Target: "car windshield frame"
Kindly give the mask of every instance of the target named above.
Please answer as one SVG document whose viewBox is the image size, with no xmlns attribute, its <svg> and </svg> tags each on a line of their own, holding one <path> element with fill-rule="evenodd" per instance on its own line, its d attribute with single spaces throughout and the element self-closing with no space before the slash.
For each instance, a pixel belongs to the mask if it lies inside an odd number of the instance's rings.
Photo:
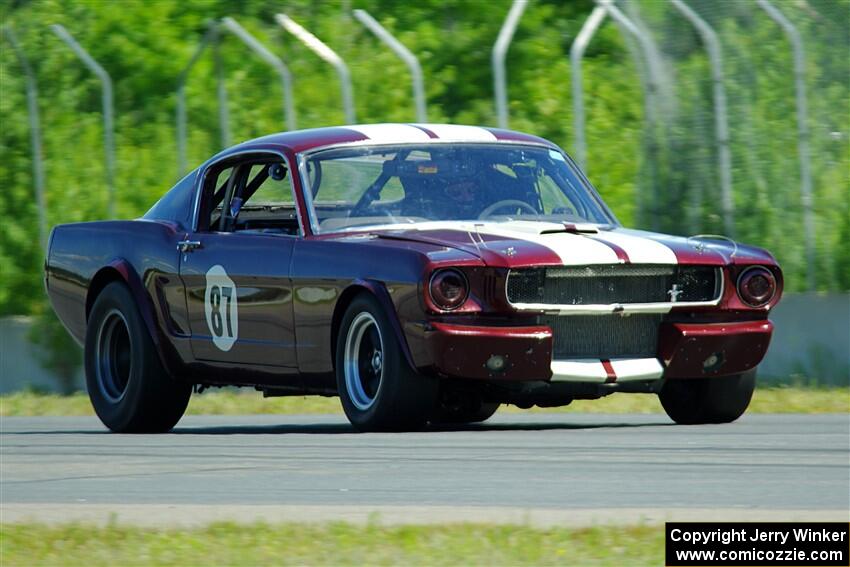
<svg viewBox="0 0 850 567">
<path fill-rule="evenodd" d="M 323 154 L 335 154 L 342 150 L 350 149 L 352 159 L 372 151 L 389 153 L 395 149 L 404 150 L 428 149 L 437 146 L 471 146 L 500 149 L 506 151 L 528 150 L 545 151 L 558 155 L 558 160 L 564 163 L 592 205 L 596 207 L 595 213 L 604 218 L 606 222 L 580 221 L 574 224 L 590 225 L 605 229 L 619 227 L 620 223 L 576 162 L 564 151 L 553 145 L 520 141 L 477 141 L 433 140 L 429 142 L 376 142 L 372 141 L 336 144 L 314 148 L 307 151 L 297 153 L 298 175 L 307 218 L 312 234 L 319 235 L 358 232 L 367 232 L 376 228 L 395 226 L 393 222 L 362 224 L 332 229 L 322 229 L 318 220 L 308 169 L 309 161 L 318 158 Z M 510 218 L 496 221 L 476 219 L 451 220 L 427 219 L 426 223 L 443 222 L 508 222 Z M 556 223 L 572 223 L 575 221 L 545 219 L 532 217 L 524 218 L 520 215 L 520 220 Z M 410 224 L 410 228 L 415 228 L 416 224 Z"/>
</svg>

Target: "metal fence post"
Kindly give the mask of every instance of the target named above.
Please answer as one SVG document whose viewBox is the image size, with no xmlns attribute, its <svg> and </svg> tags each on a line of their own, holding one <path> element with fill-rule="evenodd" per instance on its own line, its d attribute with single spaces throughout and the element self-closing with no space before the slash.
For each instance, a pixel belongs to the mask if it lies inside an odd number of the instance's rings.
<svg viewBox="0 0 850 567">
<path fill-rule="evenodd" d="M 417 122 L 427 122 L 426 104 L 422 70 L 417 58 L 399 41 L 367 12 L 361 8 L 354 11 L 354 16 L 397 55 L 407 66 L 411 75 L 413 86 L 413 91 Z"/>
<path fill-rule="evenodd" d="M 351 125 L 356 122 L 350 73 L 348 67 L 339 55 L 314 35 L 286 15 L 280 13 L 275 15 L 276 22 L 298 39 L 307 47 L 317 55 L 335 68 L 340 78 L 343 104 L 346 122 Z"/>
<path fill-rule="evenodd" d="M 527 4 L 527 0 L 514 0 L 493 47 L 491 59 L 494 81 L 495 104 L 498 124 L 499 128 L 508 128 L 508 107 L 505 62 L 505 57 L 522 14 Z"/>
<path fill-rule="evenodd" d="M 39 241 L 42 250 L 46 255 L 47 237 L 46 204 L 44 186 L 43 157 L 42 152 L 40 121 L 38 107 L 38 94 L 36 77 L 23 50 L 19 44 L 11 27 L 5 25 L 2 29 L 14 51 L 25 76 L 26 82 L 26 91 L 32 158 L 33 179 L 38 219 Z"/>
<path fill-rule="evenodd" d="M 800 34 L 794 25 L 786 18 L 784 14 L 767 0 L 757 0 L 758 5 L 781 27 L 788 38 L 793 50 L 796 107 L 798 136 L 798 150 L 800 165 L 801 189 L 801 201 L 803 212 L 803 221 L 805 237 L 805 248 L 807 267 L 807 290 L 812 291 L 816 290 L 815 256 L 815 234 L 813 210 L 813 197 L 811 171 L 809 141 L 807 99 L 805 83 L 805 55 L 803 42 Z"/>
<path fill-rule="evenodd" d="M 646 68 L 646 80 L 644 101 L 645 117 L 650 135 L 648 136 L 649 155 L 648 163 L 652 198 L 651 215 L 651 223 L 654 230 L 659 230 L 658 204 L 660 200 L 657 169 L 659 160 L 657 135 L 656 96 L 658 92 L 658 83 L 653 56 L 652 42 L 646 34 L 610 0 L 596 0 L 597 5 L 602 6 L 610 16 L 637 40 L 644 57 Z M 637 200 L 638 216 L 642 216 L 642 201 L 639 194 Z"/>
<path fill-rule="evenodd" d="M 281 81 L 283 104 L 283 113 L 287 129 L 292 130 L 296 129 L 295 113 L 292 95 L 292 79 L 290 71 L 283 62 L 251 35 L 231 17 L 225 17 L 222 21 L 222 25 L 275 70 L 279 76 Z"/>
<path fill-rule="evenodd" d="M 102 105 L 103 109 L 106 179 L 108 194 L 108 218 L 115 218 L 115 197 L 114 178 L 115 162 L 113 100 L 113 92 L 111 78 L 104 68 L 97 63 L 83 47 L 79 45 L 76 41 L 62 25 L 54 24 L 49 27 L 61 40 L 65 42 L 78 57 L 100 80 L 102 84 Z"/>
<path fill-rule="evenodd" d="M 231 144 L 228 101 L 223 64 L 221 57 L 220 47 L 220 33 L 217 26 L 214 31 L 213 40 L 213 54 L 214 66 L 216 78 L 221 144 L 222 149 L 228 148 Z"/>
<path fill-rule="evenodd" d="M 722 49 L 717 35 L 711 26 L 693 10 L 681 0 L 671 0 L 672 5 L 694 26 L 705 44 L 712 70 L 713 92 L 715 111 L 715 131 L 718 156 L 718 163 L 721 186 L 721 201 L 723 213 L 725 231 L 730 236 L 734 236 L 734 203 L 732 191 L 731 162 L 730 145 L 725 87 L 723 81 L 723 72 Z"/>
<path fill-rule="evenodd" d="M 572 82 L 573 115 L 574 155 L 575 161 L 587 172 L 587 161 L 585 131 L 585 112 L 583 95 L 582 72 L 582 58 L 587 46 L 607 15 L 607 10 L 597 5 L 583 25 L 578 35 L 573 42 L 570 51 Z"/>
<path fill-rule="evenodd" d="M 189 73 L 210 42 L 216 39 L 215 23 L 210 23 L 209 27 L 202 38 L 198 47 L 192 56 L 189 62 L 178 77 L 178 81 L 176 94 L 177 98 L 176 105 L 176 123 L 178 158 L 178 178 L 182 177 L 186 173 L 187 165 L 187 116 L 185 88 Z"/>
</svg>

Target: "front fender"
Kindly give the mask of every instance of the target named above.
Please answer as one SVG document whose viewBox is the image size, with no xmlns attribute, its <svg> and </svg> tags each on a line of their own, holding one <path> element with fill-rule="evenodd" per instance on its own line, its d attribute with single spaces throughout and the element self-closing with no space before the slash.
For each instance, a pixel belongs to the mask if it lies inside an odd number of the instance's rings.
<svg viewBox="0 0 850 567">
<path fill-rule="evenodd" d="M 410 350 L 396 307 L 385 284 L 381 282 L 373 280 L 358 280 L 353 284 L 367 289 L 374 295 L 384 309 L 387 315 L 395 335 L 401 348 L 406 361 L 411 369 L 416 369 Z"/>
</svg>

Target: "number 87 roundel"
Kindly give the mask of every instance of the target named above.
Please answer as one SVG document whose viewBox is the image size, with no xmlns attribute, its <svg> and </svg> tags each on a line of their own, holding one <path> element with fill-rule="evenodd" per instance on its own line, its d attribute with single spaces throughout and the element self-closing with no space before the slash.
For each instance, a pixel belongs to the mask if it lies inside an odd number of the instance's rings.
<svg viewBox="0 0 850 567">
<path fill-rule="evenodd" d="M 206 272 L 205 309 L 206 321 L 215 346 L 225 352 L 230 350 L 238 338 L 238 311 L 236 291 L 236 285 L 221 265 L 215 265 Z"/>
</svg>

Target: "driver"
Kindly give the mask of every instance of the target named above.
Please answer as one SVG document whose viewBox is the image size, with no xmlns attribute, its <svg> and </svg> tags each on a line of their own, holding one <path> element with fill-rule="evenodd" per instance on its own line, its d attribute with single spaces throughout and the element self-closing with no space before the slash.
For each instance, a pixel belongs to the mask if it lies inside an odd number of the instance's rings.
<svg viewBox="0 0 850 567">
<path fill-rule="evenodd" d="M 448 180 L 443 189 L 442 204 L 449 216 L 458 219 L 477 219 L 478 215 L 485 205 L 483 192 L 477 180 L 471 177 L 455 177 Z"/>
</svg>

